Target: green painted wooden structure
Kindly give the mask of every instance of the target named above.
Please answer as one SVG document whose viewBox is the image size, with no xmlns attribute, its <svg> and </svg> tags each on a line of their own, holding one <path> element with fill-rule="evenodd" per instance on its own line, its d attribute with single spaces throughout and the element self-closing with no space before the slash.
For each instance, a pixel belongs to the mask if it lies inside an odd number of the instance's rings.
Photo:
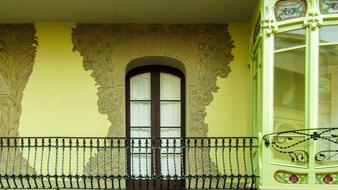
<svg viewBox="0 0 338 190">
<path fill-rule="evenodd" d="M 274 127 L 276 123 L 274 114 L 278 114 L 274 106 L 276 103 L 274 94 L 276 89 L 275 76 L 276 57 L 280 56 L 281 52 L 296 51 L 298 56 L 301 49 L 304 53 L 304 66 L 303 70 L 304 84 L 304 107 L 301 116 L 304 123 L 298 129 L 315 129 L 320 128 L 319 120 L 320 70 L 320 46 L 338 45 L 338 41 L 330 42 L 326 42 L 320 41 L 320 30 L 328 26 L 338 26 L 338 0 L 261 0 L 252 21 L 251 64 L 251 81 L 252 91 L 251 96 L 252 100 L 251 113 L 252 134 L 260 136 L 260 148 L 258 156 L 260 180 L 259 189 L 338 189 L 338 161 L 333 159 L 326 162 L 318 162 L 315 158 L 322 145 L 316 140 L 310 139 L 302 144 L 302 149 L 308 153 L 308 162 L 302 163 L 288 159 L 288 156 L 284 157 L 270 146 L 264 146 L 263 136 L 269 134 L 280 131 Z M 275 45 L 279 45 L 278 36 L 283 34 L 287 35 L 292 34 L 304 35 L 304 43 L 298 43 L 300 40 L 287 47 L 277 49 Z M 335 133 L 330 133 L 330 138 L 337 140 Z M 274 136 L 268 136 L 268 140 L 273 141 Z M 305 138 L 302 135 L 294 138 Z M 285 63 L 289 60 L 285 58 Z"/>
</svg>

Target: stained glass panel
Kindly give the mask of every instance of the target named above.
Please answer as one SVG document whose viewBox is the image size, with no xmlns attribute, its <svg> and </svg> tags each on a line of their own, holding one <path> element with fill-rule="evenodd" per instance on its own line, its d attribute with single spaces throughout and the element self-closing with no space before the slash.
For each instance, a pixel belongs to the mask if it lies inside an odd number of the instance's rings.
<svg viewBox="0 0 338 190">
<path fill-rule="evenodd" d="M 321 0 L 320 5 L 320 7 L 322 14 L 333 14 L 338 13 L 338 0 Z"/>
<path fill-rule="evenodd" d="M 280 0 L 282 1 L 278 1 L 275 6 L 275 16 L 278 22 L 279 21 L 306 16 L 305 15 L 306 13 L 306 2 L 303 0 Z"/>
</svg>

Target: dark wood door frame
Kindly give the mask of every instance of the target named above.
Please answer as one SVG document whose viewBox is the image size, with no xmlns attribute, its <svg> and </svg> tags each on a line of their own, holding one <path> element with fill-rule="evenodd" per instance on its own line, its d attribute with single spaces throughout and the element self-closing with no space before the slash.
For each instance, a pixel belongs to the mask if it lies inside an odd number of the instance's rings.
<svg viewBox="0 0 338 190">
<path fill-rule="evenodd" d="M 181 80 L 181 138 L 185 138 L 185 78 L 183 72 L 177 69 L 170 67 L 166 66 L 152 65 L 144 66 L 133 69 L 127 73 L 126 78 L 126 137 L 131 138 L 130 129 L 131 131 L 130 120 L 130 79 L 134 76 L 144 73 L 150 73 L 151 77 L 151 134 L 153 146 L 160 147 L 162 143 L 157 139 L 160 139 L 160 78 L 160 73 L 166 73 L 171 74 L 180 78 Z M 160 176 L 161 166 L 161 151 L 159 147 L 155 152 L 151 154 L 151 163 L 155 163 L 155 167 L 151 167 L 151 174 L 153 175 Z M 147 188 L 151 189 L 152 186 L 156 190 L 160 186 L 162 187 L 159 189 L 167 189 L 166 186 L 171 189 L 174 188 L 169 185 L 170 181 L 166 181 L 167 185 L 161 186 L 164 184 L 155 184 L 155 181 L 150 182 L 153 184 L 148 187 L 148 180 L 147 183 Z M 131 148 L 127 149 L 128 175 L 131 176 L 131 166 L 130 149 Z M 126 183 L 128 189 L 135 189 L 135 182 L 136 181 L 130 181 Z M 175 184 L 176 189 L 180 189 L 184 188 L 184 181 L 180 181 Z M 136 189 L 142 189 L 141 187 L 143 186 L 142 182 L 136 182 L 136 183 L 140 183 L 136 187 Z M 184 174 L 184 165 L 181 169 L 181 174 Z M 183 160 L 185 160 L 185 152 L 183 152 Z M 160 181 L 163 183 L 164 179 Z"/>
</svg>

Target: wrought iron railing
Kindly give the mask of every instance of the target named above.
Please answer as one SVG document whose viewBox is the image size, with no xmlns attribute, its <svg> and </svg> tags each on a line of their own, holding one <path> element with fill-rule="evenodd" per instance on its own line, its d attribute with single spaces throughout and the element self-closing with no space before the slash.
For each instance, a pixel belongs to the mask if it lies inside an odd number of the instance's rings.
<svg viewBox="0 0 338 190">
<path fill-rule="evenodd" d="M 256 176 L 254 170 L 254 163 L 253 158 L 257 148 L 257 139 L 248 137 L 240 138 L 163 138 L 159 139 L 137 138 L 130 139 L 122 138 L 61 138 L 57 137 L 39 138 L 12 138 L 2 137 L 0 141 L 0 189 L 7 189 L 96 189 L 255 189 Z"/>
<path fill-rule="evenodd" d="M 265 145 L 267 148 L 271 146 L 276 153 L 288 155 L 292 162 L 296 162 L 304 164 L 308 162 L 310 158 L 309 153 L 309 148 L 308 143 L 311 141 L 316 141 L 316 145 L 317 153 L 316 151 L 313 159 L 317 162 L 321 163 L 329 161 L 334 161 L 338 160 L 338 128 L 317 128 L 313 129 L 303 129 L 277 132 L 265 135 L 263 138 Z"/>
</svg>

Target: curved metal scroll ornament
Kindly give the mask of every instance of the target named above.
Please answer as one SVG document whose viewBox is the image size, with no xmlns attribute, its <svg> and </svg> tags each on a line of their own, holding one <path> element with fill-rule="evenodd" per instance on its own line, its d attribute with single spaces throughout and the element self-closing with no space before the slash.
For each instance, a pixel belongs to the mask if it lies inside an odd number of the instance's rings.
<svg viewBox="0 0 338 190">
<path fill-rule="evenodd" d="M 299 146 L 302 145 L 311 140 L 317 141 L 318 140 L 325 141 L 323 142 L 338 144 L 338 137 L 334 133 L 338 128 L 318 128 L 314 129 L 306 129 L 287 131 L 273 133 L 265 135 L 263 138 L 265 145 L 267 148 L 271 145 L 274 150 L 279 153 L 284 154 L 288 154 L 292 162 L 307 163 L 309 159 L 309 155 L 305 147 L 301 150 Z M 333 158 L 338 154 L 338 150 L 322 150 L 315 154 L 315 160 L 319 162 L 331 160 Z"/>
<path fill-rule="evenodd" d="M 323 151 L 319 151 L 317 154 L 316 152 L 315 159 L 318 163 L 319 162 L 329 161 L 336 157 L 338 154 L 338 150 L 325 150 Z"/>
</svg>

